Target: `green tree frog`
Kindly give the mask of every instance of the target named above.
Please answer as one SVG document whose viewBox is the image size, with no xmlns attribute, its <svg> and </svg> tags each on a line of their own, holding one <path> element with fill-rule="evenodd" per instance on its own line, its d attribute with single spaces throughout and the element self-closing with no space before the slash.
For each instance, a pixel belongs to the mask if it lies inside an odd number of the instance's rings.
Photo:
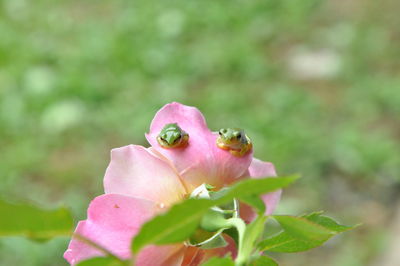
<svg viewBox="0 0 400 266">
<path fill-rule="evenodd" d="M 244 130 L 236 128 L 224 128 L 219 130 L 219 135 L 216 141 L 218 147 L 225 150 L 229 150 L 232 155 L 240 157 L 243 156 L 252 149 L 252 143 L 248 136 L 245 134 Z"/>
<path fill-rule="evenodd" d="M 189 138 L 189 135 L 179 127 L 177 123 L 169 123 L 171 124 L 166 124 L 157 137 L 157 140 L 161 147 L 169 149 L 170 148 L 181 148 L 187 146 Z"/>
</svg>

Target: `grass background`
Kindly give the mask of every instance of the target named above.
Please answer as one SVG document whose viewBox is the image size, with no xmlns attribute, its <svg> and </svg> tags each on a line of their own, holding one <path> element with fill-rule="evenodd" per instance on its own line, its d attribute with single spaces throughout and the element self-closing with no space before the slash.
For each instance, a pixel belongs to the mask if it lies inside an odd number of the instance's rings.
<svg viewBox="0 0 400 266">
<path fill-rule="evenodd" d="M 64 204 L 72 208 L 77 220 L 85 218 L 87 205 L 93 197 L 102 193 L 102 179 L 109 160 L 110 149 L 132 143 L 147 145 L 144 136 L 156 111 L 167 102 L 177 101 L 198 107 L 204 114 L 212 130 L 230 126 L 245 128 L 255 145 L 255 155 L 276 165 L 279 174 L 302 173 L 302 180 L 284 192 L 278 213 L 295 214 L 322 209 L 345 224 L 364 223 L 362 227 L 330 241 L 322 248 L 299 254 L 274 254 L 283 265 L 330 265 L 359 266 L 374 263 L 388 246 L 392 235 L 390 225 L 400 190 L 400 15 L 400 3 L 395 0 L 278 0 L 100 1 L 0 0 L 0 192 L 2 197 L 15 200 L 27 200 L 49 207 Z M 0 239 L 0 265 L 66 265 L 62 257 L 69 239 L 56 239 L 43 244 L 17 238 Z"/>
</svg>

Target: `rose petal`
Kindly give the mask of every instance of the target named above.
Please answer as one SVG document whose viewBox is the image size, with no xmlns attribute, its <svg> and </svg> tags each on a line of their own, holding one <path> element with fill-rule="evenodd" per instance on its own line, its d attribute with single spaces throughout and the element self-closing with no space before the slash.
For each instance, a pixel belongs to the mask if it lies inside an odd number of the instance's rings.
<svg viewBox="0 0 400 266">
<path fill-rule="evenodd" d="M 131 145 L 111 150 L 111 161 L 106 171 L 104 182 L 105 193 L 113 193 L 126 195 L 150 200 L 162 204 L 169 205 L 178 201 L 182 200 L 187 193 L 180 179 L 176 173 L 167 162 L 154 155 L 155 154 L 142 146 Z"/>
<path fill-rule="evenodd" d="M 141 225 L 155 215 L 160 210 L 155 203 L 142 199 L 113 194 L 105 194 L 94 199 L 91 203 L 88 210 L 88 219 L 79 223 L 74 234 L 78 234 L 88 239 L 117 256 L 123 259 L 127 259 L 131 257 L 130 247 L 132 238 L 138 231 Z M 183 245 L 171 245 L 169 246 L 156 247 L 152 246 L 147 247 L 137 255 L 141 263 L 136 265 L 160 265 L 178 250 Z M 95 256 L 105 256 L 103 252 L 73 237 L 67 250 L 64 254 L 64 258 L 73 266 L 80 261 Z"/>
<path fill-rule="evenodd" d="M 195 260 L 198 253 L 200 249 L 201 248 L 190 246 L 189 245 L 186 249 L 184 256 L 183 262 L 182 265 L 191 265 L 195 264 Z M 200 263 L 200 256 L 197 262 L 198 263 Z"/>
<path fill-rule="evenodd" d="M 216 141 L 217 135 L 209 130 L 203 116 L 200 111 L 196 108 L 176 103 L 172 103 L 166 105 L 157 112 L 151 124 L 149 133 L 145 135 L 152 147 L 171 161 L 181 176 L 189 192 L 203 183 L 207 183 L 215 186 L 219 188 L 224 184 L 229 183 L 243 174 L 249 166 L 252 158 L 251 152 L 242 157 L 235 157 L 228 151 L 219 149 L 216 145 Z M 164 126 L 169 123 L 176 123 L 185 131 L 189 134 L 189 145 L 183 148 L 170 149 L 166 149 L 160 146 L 157 141 L 157 137 Z"/>
<path fill-rule="evenodd" d="M 116 255 L 122 258 L 126 258 L 130 257 L 130 242 L 132 238 L 138 231 L 141 224 L 150 218 L 156 213 L 157 207 L 155 203 L 142 199 L 133 198 L 125 196 L 113 194 L 105 194 L 94 199 L 90 204 L 88 210 L 88 219 L 79 223 L 74 233 L 80 235 L 92 241 Z M 73 238 L 70 243 L 68 249 L 63 256 L 72 264 L 74 264 L 81 260 L 97 255 L 102 255 L 102 252 L 83 242 Z"/>
<path fill-rule="evenodd" d="M 162 154 L 166 157 L 171 160 L 179 172 L 196 164 L 198 160 L 202 160 L 202 155 L 209 153 L 209 142 L 207 139 L 211 137 L 211 133 L 208 129 L 204 118 L 200 111 L 196 108 L 187 106 L 177 103 L 172 103 L 166 105 L 157 112 L 151 124 L 149 133 L 145 135 L 150 144 Z M 157 141 L 157 137 L 165 125 L 171 123 L 176 123 L 185 131 L 189 134 L 189 144 L 186 148 L 166 149 L 161 147 Z"/>
<path fill-rule="evenodd" d="M 258 159 L 254 158 L 253 159 L 250 166 L 248 170 L 248 173 L 251 178 L 259 178 L 272 177 L 276 177 L 276 173 L 275 168 L 273 164 L 269 162 L 264 162 Z M 267 215 L 271 215 L 275 209 L 280 199 L 281 194 L 282 190 L 277 190 L 277 191 L 263 195 L 262 195 L 261 199 L 262 198 L 266 206 L 266 210 L 265 214 Z"/>
<path fill-rule="evenodd" d="M 138 255 L 135 260 L 135 265 L 140 266 L 156 266 L 160 265 L 165 266 L 180 266 L 183 260 L 184 256 L 184 252 L 186 251 L 186 247 L 182 244 L 171 245 L 159 246 L 151 245 L 144 248 Z"/>
<path fill-rule="evenodd" d="M 68 248 L 65 252 L 64 254 L 64 258 L 72 265 L 74 265 L 81 261 L 92 257 L 105 256 L 105 254 L 101 251 L 90 246 L 89 246 L 83 242 L 77 240 L 73 238 L 70 242 Z M 88 227 L 87 225 L 87 221 L 80 221 L 77 226 L 75 230 L 75 233 L 77 233 L 81 235 L 87 235 L 83 232 L 92 230 L 94 229 L 90 229 L 90 224 Z"/>
<path fill-rule="evenodd" d="M 218 161 L 219 165 L 219 171 L 217 174 L 222 177 L 224 177 L 224 184 L 230 184 L 235 181 L 247 170 L 251 163 L 253 158 L 253 150 L 249 151 L 248 153 L 241 157 L 233 156 L 229 151 L 218 148 L 215 143 L 219 133 L 214 133 L 212 138 L 213 148 L 212 150 L 214 154 L 214 158 Z"/>
</svg>

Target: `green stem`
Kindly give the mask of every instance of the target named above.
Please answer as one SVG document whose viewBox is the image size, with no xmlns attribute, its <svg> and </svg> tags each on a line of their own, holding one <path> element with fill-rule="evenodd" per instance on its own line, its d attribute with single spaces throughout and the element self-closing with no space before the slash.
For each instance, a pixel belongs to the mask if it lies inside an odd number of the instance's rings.
<svg viewBox="0 0 400 266">
<path fill-rule="evenodd" d="M 238 254 L 235 263 L 236 266 L 240 266 L 244 265 L 247 259 L 246 256 L 243 251 L 243 242 L 244 236 L 246 229 L 246 225 L 244 221 L 242 219 L 238 218 L 232 218 L 227 220 L 229 226 L 234 227 L 235 227 L 238 233 L 239 238 L 238 241 Z"/>
</svg>

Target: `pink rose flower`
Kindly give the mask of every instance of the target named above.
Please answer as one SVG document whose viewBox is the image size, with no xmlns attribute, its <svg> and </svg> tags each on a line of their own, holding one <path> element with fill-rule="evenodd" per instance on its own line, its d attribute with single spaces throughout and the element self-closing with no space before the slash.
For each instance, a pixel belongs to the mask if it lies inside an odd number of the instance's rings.
<svg viewBox="0 0 400 266">
<path fill-rule="evenodd" d="M 146 137 L 150 144 L 150 149 L 135 145 L 131 145 L 111 150 L 111 161 L 105 173 L 104 182 L 105 194 L 95 198 L 89 205 L 87 219 L 79 222 L 75 232 L 88 239 L 122 259 L 129 259 L 132 255 L 130 249 L 131 240 L 140 230 L 141 225 L 156 215 L 166 210 L 172 205 L 186 198 L 196 188 L 205 183 L 213 186 L 218 189 L 233 183 L 242 178 L 276 177 L 274 166 L 268 162 L 263 162 L 252 157 L 252 151 L 240 157 L 232 155 L 229 151 L 218 148 L 216 144 L 217 133 L 209 131 L 204 118 L 198 109 L 177 103 L 170 103 L 159 110 L 152 121 L 149 132 Z M 228 246 L 220 248 L 204 250 L 197 247 L 187 246 L 183 243 L 179 244 L 161 246 L 149 245 L 137 254 L 135 261 L 136 265 L 198 265 L 213 256 L 223 256 L 229 252 L 236 254 L 235 246 L 232 240 L 227 236 Z M 188 146 L 174 149 L 162 148 L 156 138 L 165 125 L 170 123 L 177 123 L 179 127 L 189 134 Z M 74 237 L 63 256 L 72 265 L 91 257 L 106 255 L 102 251 Z M 267 215 L 272 213 L 280 198 L 280 190 L 262 196 L 267 207 L 266 211 Z M 240 216 L 246 221 L 250 221 L 254 215 L 250 207 L 242 204 L 240 210 Z"/>
</svg>

